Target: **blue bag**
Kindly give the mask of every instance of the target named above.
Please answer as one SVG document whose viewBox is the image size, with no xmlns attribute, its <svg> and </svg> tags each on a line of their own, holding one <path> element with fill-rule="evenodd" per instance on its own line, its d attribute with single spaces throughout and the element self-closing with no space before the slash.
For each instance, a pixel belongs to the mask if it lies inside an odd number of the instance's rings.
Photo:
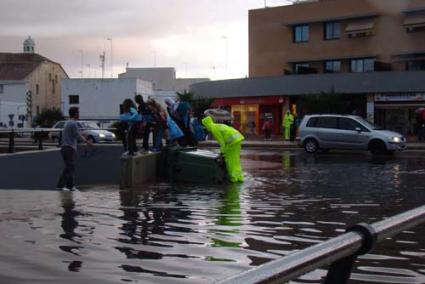
<svg viewBox="0 0 425 284">
<path fill-rule="evenodd" d="M 204 128 L 199 122 L 197 119 L 193 119 L 191 123 L 191 128 L 194 138 L 198 141 L 204 141 L 206 137 L 206 134 Z"/>
<path fill-rule="evenodd" d="M 169 117 L 171 116 L 167 116 L 167 125 L 169 132 L 170 140 L 175 140 L 180 138 L 184 136 L 183 132 L 182 131 L 174 121 Z"/>
</svg>

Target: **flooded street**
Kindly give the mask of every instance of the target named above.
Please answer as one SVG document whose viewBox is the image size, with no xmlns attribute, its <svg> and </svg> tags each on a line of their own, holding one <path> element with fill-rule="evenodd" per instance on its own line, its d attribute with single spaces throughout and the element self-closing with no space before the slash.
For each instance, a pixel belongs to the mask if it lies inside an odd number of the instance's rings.
<svg viewBox="0 0 425 284">
<path fill-rule="evenodd" d="M 117 187 L 82 188 L 80 192 L 0 190 L 0 229 L 3 239 L 0 245 L 0 283 L 16 283 L 210 283 L 339 235 L 350 225 L 360 222 L 372 223 L 425 204 L 425 158 L 422 153 L 406 153 L 392 157 L 374 158 L 366 153 L 336 153 L 307 155 L 300 151 L 276 152 L 244 151 L 245 183 L 213 186 L 159 183 L 142 186 L 134 190 L 120 191 Z M 351 276 L 351 283 L 425 283 L 425 226 L 419 226 L 378 244 L 371 252 L 358 260 Z M 320 283 L 327 271 L 321 268 L 304 276 L 292 283 Z"/>
</svg>

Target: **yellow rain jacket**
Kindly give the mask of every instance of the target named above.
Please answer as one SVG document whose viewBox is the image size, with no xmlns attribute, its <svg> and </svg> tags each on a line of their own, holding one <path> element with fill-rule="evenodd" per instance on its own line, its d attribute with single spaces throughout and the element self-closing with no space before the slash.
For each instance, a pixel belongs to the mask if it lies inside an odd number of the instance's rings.
<svg viewBox="0 0 425 284">
<path fill-rule="evenodd" d="M 202 123 L 206 128 L 213 136 L 220 146 L 221 153 L 223 153 L 228 174 L 231 182 L 243 182 L 243 175 L 240 161 L 240 157 L 241 143 L 244 139 L 244 136 L 232 127 L 228 126 L 224 124 L 216 124 L 210 116 L 206 116 L 202 121 Z"/>
</svg>

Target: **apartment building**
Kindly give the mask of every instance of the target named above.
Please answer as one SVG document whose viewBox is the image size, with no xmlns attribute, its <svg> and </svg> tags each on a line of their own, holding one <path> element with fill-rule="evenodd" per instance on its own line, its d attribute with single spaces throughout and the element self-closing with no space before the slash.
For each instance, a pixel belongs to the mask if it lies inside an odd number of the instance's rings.
<svg viewBox="0 0 425 284">
<path fill-rule="evenodd" d="M 421 0 L 321 0 L 301 2 L 297 4 L 249 11 L 249 77 L 289 74 L 389 71 L 410 71 L 425 70 L 425 1 Z"/>
</svg>

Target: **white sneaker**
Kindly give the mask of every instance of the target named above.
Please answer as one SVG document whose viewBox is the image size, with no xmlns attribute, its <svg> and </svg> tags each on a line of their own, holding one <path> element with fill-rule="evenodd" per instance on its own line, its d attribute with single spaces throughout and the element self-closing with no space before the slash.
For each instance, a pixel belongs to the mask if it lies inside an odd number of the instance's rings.
<svg viewBox="0 0 425 284">
<path fill-rule="evenodd" d="M 62 187 L 64 188 L 57 188 L 57 190 L 66 192 L 70 191 L 70 189 L 66 187 Z"/>
<path fill-rule="evenodd" d="M 74 191 L 78 192 L 80 190 L 75 186 L 73 186 L 70 190 L 70 191 Z"/>
</svg>

